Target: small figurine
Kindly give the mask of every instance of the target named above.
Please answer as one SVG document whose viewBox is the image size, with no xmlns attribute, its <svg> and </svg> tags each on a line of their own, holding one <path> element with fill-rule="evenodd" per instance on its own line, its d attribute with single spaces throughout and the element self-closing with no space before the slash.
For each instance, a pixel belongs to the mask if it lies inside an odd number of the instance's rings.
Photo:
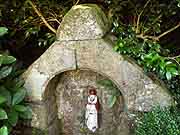
<svg viewBox="0 0 180 135">
<path fill-rule="evenodd" d="M 98 99 L 96 90 L 93 88 L 92 87 L 89 91 L 88 100 L 88 102 L 86 106 L 86 112 L 85 116 L 86 120 L 86 124 L 89 130 L 93 132 L 95 132 L 98 127 L 98 113 L 100 106 L 99 101 Z"/>
</svg>

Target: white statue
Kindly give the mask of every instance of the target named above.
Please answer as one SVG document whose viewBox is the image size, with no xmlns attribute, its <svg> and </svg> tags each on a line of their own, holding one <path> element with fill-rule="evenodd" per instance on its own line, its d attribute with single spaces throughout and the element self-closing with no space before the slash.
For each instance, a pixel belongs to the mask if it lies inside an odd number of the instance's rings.
<svg viewBox="0 0 180 135">
<path fill-rule="evenodd" d="M 86 112 L 85 116 L 86 120 L 86 124 L 89 130 L 93 132 L 95 132 L 98 127 L 98 113 L 100 105 L 99 104 L 98 98 L 96 94 L 96 90 L 94 89 L 90 89 L 89 91 L 88 102 L 86 106 Z"/>
</svg>

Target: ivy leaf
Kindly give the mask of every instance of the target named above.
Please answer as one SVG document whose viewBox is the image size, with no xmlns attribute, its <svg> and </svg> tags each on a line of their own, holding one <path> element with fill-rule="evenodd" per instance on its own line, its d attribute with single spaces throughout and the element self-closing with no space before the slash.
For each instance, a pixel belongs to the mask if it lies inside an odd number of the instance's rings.
<svg viewBox="0 0 180 135">
<path fill-rule="evenodd" d="M 159 65 L 162 70 L 164 70 L 166 65 L 164 60 L 161 60 L 161 61 Z"/>
<path fill-rule="evenodd" d="M 0 69 L 0 79 L 7 77 L 12 71 L 12 67 L 6 66 Z"/>
<path fill-rule="evenodd" d="M 16 105 L 15 104 L 14 109 L 19 112 L 24 112 L 28 110 L 27 106 L 21 105 Z"/>
<path fill-rule="evenodd" d="M 20 117 L 24 119 L 31 119 L 32 117 L 32 109 L 31 108 L 27 106 L 27 110 L 25 112 L 19 113 Z"/>
<path fill-rule="evenodd" d="M 166 76 L 167 80 L 169 80 L 173 77 L 172 76 L 170 72 L 166 72 Z"/>
<path fill-rule="evenodd" d="M 179 75 L 178 70 L 176 68 L 172 67 L 170 68 L 168 68 L 167 71 L 171 73 L 173 75 Z"/>
<path fill-rule="evenodd" d="M 8 130 L 6 126 L 4 126 L 0 128 L 0 135 L 8 135 Z"/>
<path fill-rule="evenodd" d="M 168 61 L 166 62 L 166 66 L 171 67 L 176 67 L 176 64 L 172 63 L 174 62 Z"/>
<path fill-rule="evenodd" d="M 155 54 L 152 58 L 152 62 L 156 61 L 156 60 L 160 59 L 160 58 L 159 54 Z"/>
<path fill-rule="evenodd" d="M 8 113 L 8 122 L 13 126 L 15 126 L 17 124 L 18 118 L 18 113 L 14 110 L 12 110 L 12 111 Z"/>
<path fill-rule="evenodd" d="M 1 95 L 0 96 L 0 104 L 1 104 L 5 102 L 6 102 L 6 98 Z"/>
<path fill-rule="evenodd" d="M 21 79 L 17 79 L 15 83 L 15 88 L 17 89 L 23 87 L 23 86 L 25 82 L 25 81 Z"/>
<path fill-rule="evenodd" d="M 17 59 L 12 56 L 0 56 L 4 58 L 3 59 L 2 64 L 10 64 L 16 61 L 16 60 Z"/>
<path fill-rule="evenodd" d="M 108 100 L 108 104 L 109 108 L 112 108 L 115 103 L 117 99 L 117 96 L 113 95 L 111 95 Z"/>
<path fill-rule="evenodd" d="M 8 119 L 8 117 L 6 111 L 4 109 L 0 108 L 0 120 Z"/>
<path fill-rule="evenodd" d="M 22 100 L 23 102 L 23 98 L 24 99 L 26 94 L 26 90 L 23 88 L 19 89 L 13 96 L 12 103 L 13 106 L 21 102 Z"/>
<path fill-rule="evenodd" d="M 147 53 L 144 57 L 144 59 L 152 60 L 153 56 L 153 53 L 149 53 L 148 55 Z"/>
<path fill-rule="evenodd" d="M 5 27 L 0 27 L 0 36 L 2 36 L 8 33 L 8 29 Z"/>
<path fill-rule="evenodd" d="M 0 89 L 0 96 L 3 96 L 6 100 L 7 105 L 10 105 L 11 103 L 11 94 L 10 93 L 5 87 L 1 86 Z"/>
</svg>

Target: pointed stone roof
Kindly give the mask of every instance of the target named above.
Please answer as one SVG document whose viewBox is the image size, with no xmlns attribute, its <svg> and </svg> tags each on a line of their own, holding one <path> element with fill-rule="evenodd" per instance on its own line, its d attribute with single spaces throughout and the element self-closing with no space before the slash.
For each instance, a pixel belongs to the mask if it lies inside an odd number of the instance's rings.
<svg viewBox="0 0 180 135">
<path fill-rule="evenodd" d="M 103 37 L 110 29 L 110 24 L 107 18 L 104 13 L 97 5 L 93 4 L 81 4 L 83 5 L 79 5 L 72 7 L 72 8 L 65 16 L 60 25 L 57 32 L 57 39 L 62 41 L 65 40 L 83 40 L 98 39 Z"/>
</svg>

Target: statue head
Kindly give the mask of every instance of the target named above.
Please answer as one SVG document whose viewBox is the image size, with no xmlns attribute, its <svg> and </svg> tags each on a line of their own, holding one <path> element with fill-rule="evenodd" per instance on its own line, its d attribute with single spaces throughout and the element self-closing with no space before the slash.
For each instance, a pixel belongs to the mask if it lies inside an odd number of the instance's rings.
<svg viewBox="0 0 180 135">
<path fill-rule="evenodd" d="M 89 90 L 88 102 L 90 103 L 94 103 L 93 104 L 97 102 L 97 94 L 96 96 L 97 93 L 95 88 L 92 88 L 90 89 Z"/>
</svg>

